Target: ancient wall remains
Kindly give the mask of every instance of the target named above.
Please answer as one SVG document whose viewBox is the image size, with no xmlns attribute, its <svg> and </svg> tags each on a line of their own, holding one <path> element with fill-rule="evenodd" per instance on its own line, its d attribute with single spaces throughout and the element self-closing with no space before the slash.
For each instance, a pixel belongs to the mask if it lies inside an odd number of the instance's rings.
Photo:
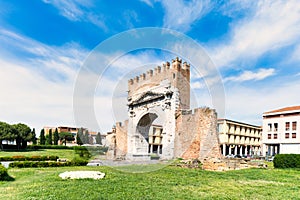
<svg viewBox="0 0 300 200">
<path fill-rule="evenodd" d="M 128 120 L 126 120 L 123 124 L 120 122 L 116 123 L 116 154 L 116 158 L 125 158 L 127 151 L 127 136 L 128 124 Z"/>
<path fill-rule="evenodd" d="M 191 110 L 183 110 L 177 113 L 176 118 L 176 123 L 175 150 L 174 157 L 179 157 L 185 159 L 198 159 L 202 161 L 207 157 L 220 158 L 222 157 L 220 152 L 219 141 L 217 133 L 217 114 L 214 109 L 204 108 L 198 108 L 194 110 L 193 114 Z"/>
</svg>

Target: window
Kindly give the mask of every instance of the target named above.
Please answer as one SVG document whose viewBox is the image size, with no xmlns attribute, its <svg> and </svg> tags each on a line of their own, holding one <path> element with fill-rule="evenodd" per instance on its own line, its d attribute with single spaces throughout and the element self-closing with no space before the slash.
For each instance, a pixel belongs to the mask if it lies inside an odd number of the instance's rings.
<svg viewBox="0 0 300 200">
<path fill-rule="evenodd" d="M 292 138 L 296 138 L 296 133 L 292 133 Z"/>
<path fill-rule="evenodd" d="M 290 129 L 290 122 L 287 122 L 285 123 L 286 127 L 286 131 L 289 131 Z"/>
<path fill-rule="evenodd" d="M 278 123 L 274 123 L 274 132 L 277 132 L 278 130 Z"/>
<path fill-rule="evenodd" d="M 268 125 L 268 130 L 269 132 L 272 131 L 272 124 L 270 122 Z"/>
<path fill-rule="evenodd" d="M 297 122 L 292 122 L 292 130 L 295 131 L 296 130 Z"/>
<path fill-rule="evenodd" d="M 271 139 L 271 134 L 268 134 L 268 139 Z"/>
<path fill-rule="evenodd" d="M 274 139 L 277 139 L 278 137 L 278 135 L 276 134 L 274 134 Z"/>
<path fill-rule="evenodd" d="M 285 138 L 288 139 L 289 137 L 289 133 L 285 133 Z"/>
</svg>

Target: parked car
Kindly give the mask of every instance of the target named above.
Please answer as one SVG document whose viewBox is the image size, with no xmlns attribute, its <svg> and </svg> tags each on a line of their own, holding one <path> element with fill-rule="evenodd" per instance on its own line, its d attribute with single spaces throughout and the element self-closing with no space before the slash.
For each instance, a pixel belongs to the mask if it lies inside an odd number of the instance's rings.
<svg viewBox="0 0 300 200">
<path fill-rule="evenodd" d="M 270 157 L 268 157 L 267 160 L 269 162 L 273 162 L 274 158 L 274 156 Z"/>
<path fill-rule="evenodd" d="M 230 154 L 226 155 L 226 158 L 234 158 L 234 155 L 233 154 Z"/>
</svg>

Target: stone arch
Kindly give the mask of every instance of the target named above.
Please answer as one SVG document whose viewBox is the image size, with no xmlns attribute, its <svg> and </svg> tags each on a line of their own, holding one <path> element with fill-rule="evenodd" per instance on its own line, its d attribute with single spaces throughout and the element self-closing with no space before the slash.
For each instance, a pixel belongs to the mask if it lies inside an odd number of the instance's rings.
<svg viewBox="0 0 300 200">
<path fill-rule="evenodd" d="M 141 135 L 146 139 L 147 139 L 149 135 L 149 131 L 151 126 L 154 121 L 154 120 L 158 118 L 158 115 L 155 113 L 147 113 L 143 115 L 138 122 L 136 129 L 136 133 Z"/>
<path fill-rule="evenodd" d="M 145 155 L 149 155 L 154 154 L 161 155 L 162 153 L 162 143 L 163 121 L 163 117 L 159 115 L 160 114 L 155 112 L 151 112 L 143 113 L 142 117 L 139 119 L 136 128 L 136 134 L 139 139 L 137 143 L 136 143 L 138 147 L 138 152 Z"/>
</svg>

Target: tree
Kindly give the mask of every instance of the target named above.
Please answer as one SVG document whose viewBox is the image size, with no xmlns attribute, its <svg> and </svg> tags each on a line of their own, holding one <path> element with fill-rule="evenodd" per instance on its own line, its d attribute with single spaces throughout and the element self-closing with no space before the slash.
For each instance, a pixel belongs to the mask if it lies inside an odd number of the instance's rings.
<svg viewBox="0 0 300 200">
<path fill-rule="evenodd" d="M 16 124 L 15 124 L 12 126 L 16 129 L 17 133 L 17 137 L 14 139 L 16 139 L 17 147 L 18 149 L 22 148 L 26 148 L 27 146 L 27 141 L 30 141 L 31 139 L 31 130 L 27 125 L 20 123 Z"/>
<path fill-rule="evenodd" d="M 45 137 L 44 129 L 42 129 L 40 135 L 40 145 L 45 145 L 46 138 Z"/>
<path fill-rule="evenodd" d="M 85 144 L 89 144 L 89 134 L 88 130 L 86 130 L 83 137 L 83 143 Z"/>
<path fill-rule="evenodd" d="M 82 145 L 83 143 L 82 139 L 83 137 L 83 129 L 81 128 L 79 128 L 76 136 L 76 142 L 78 145 Z"/>
<path fill-rule="evenodd" d="M 96 144 L 102 145 L 102 140 L 100 132 L 98 132 L 96 136 Z"/>
<path fill-rule="evenodd" d="M 34 127 L 31 133 L 31 138 L 32 144 L 36 145 L 37 144 L 37 140 L 35 130 L 35 129 Z"/>
<path fill-rule="evenodd" d="M 63 144 L 64 143 L 66 146 L 67 141 L 74 141 L 74 137 L 72 133 L 68 132 L 60 132 L 59 135 L 59 137 Z"/>
<path fill-rule="evenodd" d="M 1 149 L 3 149 L 2 140 L 12 140 L 16 138 L 17 136 L 17 130 L 11 125 L 5 122 L 0 122 L 0 143 Z"/>
<path fill-rule="evenodd" d="M 54 134 L 54 145 L 58 145 L 59 136 L 57 128 L 56 127 Z"/>
<path fill-rule="evenodd" d="M 53 144 L 52 141 L 53 141 L 52 138 L 52 129 L 49 129 L 49 133 L 47 139 L 47 141 L 46 141 L 48 145 L 52 145 Z"/>
</svg>

